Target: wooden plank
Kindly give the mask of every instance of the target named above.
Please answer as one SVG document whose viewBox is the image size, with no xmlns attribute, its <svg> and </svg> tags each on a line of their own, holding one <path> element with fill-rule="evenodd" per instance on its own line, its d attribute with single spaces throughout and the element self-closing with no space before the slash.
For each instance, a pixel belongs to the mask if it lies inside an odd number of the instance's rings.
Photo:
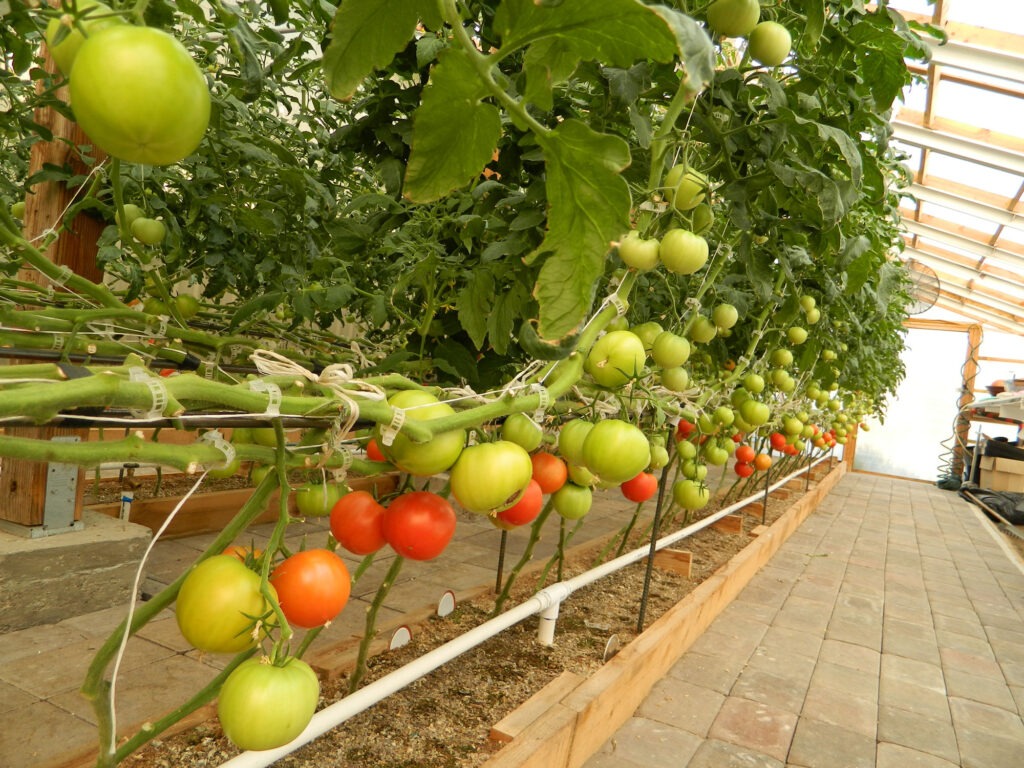
<svg viewBox="0 0 1024 768">
<path fill-rule="evenodd" d="M 48 463 L 5 458 L 0 460 L 0 519 L 26 526 L 43 525 L 49 467 Z M 8 428 L 5 434 L 39 440 L 49 440 L 55 437 L 82 436 L 82 430 L 59 427 L 24 427 L 15 429 Z M 80 520 L 85 485 L 82 472 L 79 470 L 76 497 L 74 504 L 74 520 Z"/>
<path fill-rule="evenodd" d="M 687 579 L 691 578 L 692 568 L 692 552 L 688 551 L 668 548 L 657 551 L 654 556 L 653 565 L 658 569 L 676 574 Z"/>
<path fill-rule="evenodd" d="M 714 523 L 711 527 L 720 532 L 735 535 L 742 535 L 744 518 L 742 515 L 727 515 Z"/>
<path fill-rule="evenodd" d="M 538 719 L 543 716 L 581 683 L 584 678 L 579 674 L 566 670 L 559 675 L 493 726 L 488 734 L 491 741 L 508 742 L 517 736 Z"/>
<path fill-rule="evenodd" d="M 560 768 L 568 763 L 574 739 L 579 730 L 577 723 L 577 713 L 572 709 L 561 704 L 557 704 L 536 720 L 517 737 L 507 744 L 484 764 L 486 768 Z M 610 735 L 610 730 L 604 736 Z"/>
<path fill-rule="evenodd" d="M 740 511 L 743 514 L 754 518 L 759 521 L 763 518 L 764 510 L 764 505 L 760 502 L 752 502 L 743 507 Z"/>
<path fill-rule="evenodd" d="M 754 526 L 749 533 L 749 536 L 756 537 L 765 533 L 770 529 L 765 525 L 759 524 Z"/>
</svg>

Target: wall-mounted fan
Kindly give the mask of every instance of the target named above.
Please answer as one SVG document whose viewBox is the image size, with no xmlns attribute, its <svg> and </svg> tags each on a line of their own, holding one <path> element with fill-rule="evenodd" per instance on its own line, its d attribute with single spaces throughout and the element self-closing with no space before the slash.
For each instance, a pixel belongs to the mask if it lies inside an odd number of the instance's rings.
<svg viewBox="0 0 1024 768">
<path fill-rule="evenodd" d="M 932 268 L 912 258 L 905 262 L 911 282 L 910 293 L 913 300 L 907 308 L 908 314 L 914 315 L 922 313 L 934 306 L 940 296 L 940 282 L 938 276 Z"/>
</svg>

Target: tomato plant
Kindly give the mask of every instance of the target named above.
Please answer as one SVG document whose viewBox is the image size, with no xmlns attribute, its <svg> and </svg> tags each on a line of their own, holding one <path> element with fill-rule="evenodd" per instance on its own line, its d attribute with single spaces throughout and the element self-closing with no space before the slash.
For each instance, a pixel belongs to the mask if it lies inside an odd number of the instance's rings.
<svg viewBox="0 0 1024 768">
<path fill-rule="evenodd" d="M 105 152 L 126 161 L 155 165 L 176 163 L 195 151 L 206 131 L 210 114 L 210 95 L 206 79 L 186 49 L 171 35 L 154 28 L 125 25 L 112 25 L 95 32 L 79 46 L 69 78 L 70 97 L 76 120 L 88 136 Z"/>
<path fill-rule="evenodd" d="M 268 750 L 284 745 L 295 739 L 310 722 L 317 706 L 320 690 L 319 680 L 310 666 L 300 659 L 291 657 L 279 663 L 269 663 L 261 659 L 247 659 L 229 674 L 220 690 L 217 707 L 218 717 L 225 734 L 236 747 L 243 750 Z"/>
<path fill-rule="evenodd" d="M 761 63 L 768 66 L 777 66 L 783 63 L 790 53 L 792 41 L 789 31 L 782 25 L 773 21 L 763 21 L 756 25 L 749 35 L 749 51 L 752 57 Z"/>
<path fill-rule="evenodd" d="M 707 505 L 710 500 L 710 488 L 700 480 L 686 479 L 677 481 L 673 486 L 673 497 L 676 503 L 681 507 L 688 510 L 700 509 Z"/>
<path fill-rule="evenodd" d="M 270 610 L 261 592 L 259 575 L 245 566 L 235 555 L 222 554 L 213 556 L 194 566 L 182 584 L 175 605 L 175 617 L 183 637 L 198 650 L 216 653 L 235 653 L 253 647 L 257 641 L 256 622 Z"/>
<path fill-rule="evenodd" d="M 543 437 L 543 430 L 532 418 L 522 413 L 515 413 L 507 417 L 501 428 L 501 436 L 503 440 L 517 444 L 528 452 L 536 450 L 541 444 Z"/>
<path fill-rule="evenodd" d="M 289 623 L 306 629 L 321 626 L 333 620 L 342 611 L 348 600 L 351 587 L 351 579 L 344 563 L 339 556 L 327 549 L 311 549 L 298 552 L 283 560 L 270 575 L 270 582 L 276 590 L 281 609 Z"/>
<path fill-rule="evenodd" d="M 626 265 L 639 271 L 646 272 L 656 267 L 659 262 L 659 250 L 660 244 L 657 239 L 643 239 L 636 230 L 632 230 L 619 241 L 617 248 L 618 255 Z"/>
<path fill-rule="evenodd" d="M 525 490 L 532 476 L 533 465 L 529 455 L 519 444 L 503 440 L 466 447 L 450 471 L 450 487 L 455 498 L 464 509 L 471 512 L 490 515 L 507 508 L 516 502 Z"/>
<path fill-rule="evenodd" d="M 358 490 L 341 497 L 334 505 L 330 513 L 330 523 L 331 533 L 341 546 L 355 555 L 366 555 L 378 551 L 386 542 L 383 527 L 385 508 L 368 491 Z"/>
<path fill-rule="evenodd" d="M 396 553 L 412 560 L 431 560 L 443 552 L 454 534 L 457 519 L 454 510 L 444 498 L 428 491 L 413 491 L 400 496 L 389 503 L 384 514 L 383 527 L 385 539 Z"/>
</svg>

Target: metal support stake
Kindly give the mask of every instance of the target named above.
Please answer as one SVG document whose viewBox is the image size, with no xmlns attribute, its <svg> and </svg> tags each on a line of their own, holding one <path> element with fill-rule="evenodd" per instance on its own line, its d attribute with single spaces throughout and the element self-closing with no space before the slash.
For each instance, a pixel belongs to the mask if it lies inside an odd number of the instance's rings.
<svg viewBox="0 0 1024 768">
<path fill-rule="evenodd" d="M 762 525 L 766 525 L 766 518 L 768 505 L 771 470 L 770 466 L 765 473 L 766 478 L 763 502 L 762 517 Z"/>
<path fill-rule="evenodd" d="M 508 531 L 503 529 L 501 533 L 495 587 L 495 593 L 500 595 L 503 585 L 503 574 L 504 562 L 506 554 Z"/>
<path fill-rule="evenodd" d="M 662 469 L 660 478 L 654 518 L 652 525 L 648 555 L 637 624 L 637 630 L 638 634 L 643 632 L 647 605 L 649 596 L 650 583 L 652 578 L 656 547 L 660 534 L 660 526 L 666 488 L 667 472 L 672 463 L 672 455 L 670 459 Z M 673 433 L 670 428 L 668 436 L 668 444 L 672 446 Z"/>
</svg>

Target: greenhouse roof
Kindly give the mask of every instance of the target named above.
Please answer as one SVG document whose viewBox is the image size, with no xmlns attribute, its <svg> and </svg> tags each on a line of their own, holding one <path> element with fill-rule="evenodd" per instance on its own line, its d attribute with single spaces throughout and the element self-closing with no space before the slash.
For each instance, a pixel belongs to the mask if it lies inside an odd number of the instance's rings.
<svg viewBox="0 0 1024 768">
<path fill-rule="evenodd" d="M 928 64 L 912 64 L 922 81 L 908 89 L 892 120 L 898 147 L 907 154 L 913 183 L 902 200 L 906 245 L 903 257 L 913 262 L 930 286 L 935 306 L 998 330 L 1024 335 L 1024 67 L 1024 4 L 1016 0 L 892 0 L 889 5 L 911 20 L 933 23 L 946 31 L 948 43 L 930 44 L 932 56 Z"/>
</svg>

